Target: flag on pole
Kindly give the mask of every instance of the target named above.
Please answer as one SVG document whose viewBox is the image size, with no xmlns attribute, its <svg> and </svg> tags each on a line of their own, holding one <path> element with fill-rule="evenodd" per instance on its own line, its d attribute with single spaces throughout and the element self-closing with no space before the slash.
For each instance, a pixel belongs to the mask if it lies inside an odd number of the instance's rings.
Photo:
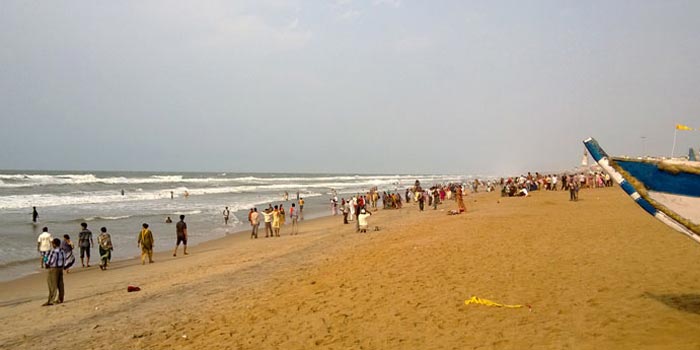
<svg viewBox="0 0 700 350">
<path fill-rule="evenodd" d="M 676 129 L 679 130 L 691 131 L 694 130 L 694 129 L 685 125 L 680 124 L 676 124 Z"/>
</svg>

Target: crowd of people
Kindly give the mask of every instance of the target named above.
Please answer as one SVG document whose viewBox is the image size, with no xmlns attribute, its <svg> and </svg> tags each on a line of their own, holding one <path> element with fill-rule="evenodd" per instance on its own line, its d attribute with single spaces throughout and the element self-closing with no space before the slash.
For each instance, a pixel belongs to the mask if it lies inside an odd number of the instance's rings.
<svg viewBox="0 0 700 350">
<path fill-rule="evenodd" d="M 596 188 L 609 187 L 613 185 L 612 178 L 607 173 L 591 171 L 576 173 L 554 174 L 545 175 L 537 172 L 534 175 L 529 172 L 525 175 L 518 176 L 500 179 L 501 191 L 501 196 L 528 196 L 531 191 L 539 190 L 554 191 L 570 191 L 570 201 L 577 201 L 580 188 Z"/>
<path fill-rule="evenodd" d="M 612 186 L 613 182 L 609 175 L 600 172 L 548 175 L 529 172 L 525 175 L 503 178 L 497 181 L 475 179 L 467 183 L 458 183 L 436 184 L 424 190 L 418 180 L 404 191 L 397 190 L 380 192 L 376 187 L 371 188 L 364 194 L 358 194 L 339 199 L 336 191 L 332 192 L 330 201 L 331 215 L 343 215 L 343 224 L 354 222 L 356 232 L 366 233 L 369 227 L 369 218 L 380 206 L 384 209 L 400 209 L 412 202 L 416 203 L 419 211 L 424 211 L 426 205 L 436 210 L 444 201 L 455 200 L 458 209 L 447 212 L 452 215 L 465 212 L 464 196 L 468 189 L 475 193 L 482 189 L 488 192 L 493 191 L 500 185 L 502 196 L 529 196 L 531 191 L 544 190 L 549 191 L 568 190 L 572 201 L 578 200 L 578 193 L 581 188 L 595 188 Z M 37 241 L 37 249 L 41 257 L 41 267 L 49 270 L 48 279 L 49 297 L 44 306 L 63 302 L 64 296 L 63 273 L 69 273 L 76 260 L 74 253 L 75 245 L 68 234 L 63 235 L 63 240 L 53 237 L 48 228 L 44 227 Z M 248 221 L 251 227 L 250 239 L 257 239 L 260 224 L 264 223 L 265 237 L 279 237 L 288 217 L 291 223 L 289 235 L 299 234 L 299 221 L 304 219 L 304 200 L 297 191 L 297 202 L 285 209 L 284 204 L 270 205 L 260 213 L 257 208 L 251 208 L 248 214 Z M 90 267 L 91 251 L 95 244 L 87 223 L 81 223 L 77 246 L 82 267 L 86 268 Z M 143 223 L 137 239 L 137 244 L 141 251 L 141 264 L 153 263 L 154 237 L 147 223 Z M 106 270 L 110 263 L 114 246 L 106 227 L 102 227 L 97 238 L 97 245 L 101 270 Z M 176 242 L 173 256 L 177 256 L 179 245 L 183 243 L 183 253 L 187 256 L 187 226 L 184 215 L 180 215 L 180 221 L 176 223 Z M 224 225 L 228 225 L 231 213 L 226 206 L 223 212 Z M 33 220 L 38 216 L 34 207 Z M 288 201 L 288 193 L 285 193 L 283 198 Z M 166 223 L 172 222 L 168 216 Z"/>
<path fill-rule="evenodd" d="M 76 260 L 74 253 L 76 247 L 69 234 L 63 234 L 63 240 L 50 234 L 48 227 L 43 227 L 42 231 L 37 240 L 37 250 L 40 256 L 40 267 L 48 270 L 47 282 L 49 291 L 48 301 L 42 305 L 47 306 L 63 303 L 65 294 L 63 279 L 63 274 L 70 272 Z M 92 232 L 86 222 L 80 224 L 81 229 L 78 235 L 77 247 L 79 252 L 82 268 L 89 268 L 92 249 L 95 245 Z M 111 236 L 108 232 L 106 227 L 101 227 L 97 240 L 97 248 L 99 255 L 99 268 L 104 271 L 109 266 L 114 248 Z M 137 245 L 141 250 L 141 260 L 144 265 L 147 257 L 149 262 L 153 264 L 154 236 L 147 223 L 143 223 L 137 239 Z M 185 216 L 180 214 L 180 220 L 176 225 L 176 246 L 172 256 L 176 256 L 178 247 L 182 243 L 184 248 L 183 253 L 187 256 L 187 226 L 184 220 Z"/>
</svg>

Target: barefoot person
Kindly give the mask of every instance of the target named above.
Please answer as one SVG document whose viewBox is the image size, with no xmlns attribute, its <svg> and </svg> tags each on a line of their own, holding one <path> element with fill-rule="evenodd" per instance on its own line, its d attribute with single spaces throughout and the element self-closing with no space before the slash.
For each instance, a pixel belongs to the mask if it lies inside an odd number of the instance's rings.
<svg viewBox="0 0 700 350">
<path fill-rule="evenodd" d="M 40 254 L 40 267 L 43 268 L 45 267 L 46 258 L 51 250 L 52 248 L 52 243 L 53 239 L 51 234 L 48 231 L 48 227 L 43 227 L 42 231 L 37 240 L 37 250 Z"/>
<path fill-rule="evenodd" d="M 83 267 L 90 267 L 89 263 L 90 259 L 90 252 L 91 248 L 94 244 L 92 237 L 92 233 L 87 227 L 89 226 L 84 221 L 81 225 L 82 229 L 79 235 L 79 243 L 81 263 Z M 85 256 L 87 256 L 86 262 L 84 260 Z"/>
<path fill-rule="evenodd" d="M 266 238 L 269 237 L 274 237 L 272 226 L 273 215 L 272 211 L 268 208 L 264 210 L 262 214 L 264 218 Z"/>
<path fill-rule="evenodd" d="M 280 217 L 279 208 L 276 204 L 272 213 L 272 226 L 271 224 L 274 233 L 273 237 L 280 237 Z"/>
<path fill-rule="evenodd" d="M 250 216 L 250 222 L 252 227 L 251 238 L 253 238 L 257 239 L 258 237 L 258 230 L 260 222 L 260 213 L 258 213 L 257 208 L 253 208 L 253 212 Z"/>
<path fill-rule="evenodd" d="M 225 225 L 228 225 L 228 223 L 230 215 L 230 211 L 228 207 L 225 207 L 225 208 L 222 213 L 224 219 Z"/>
<path fill-rule="evenodd" d="M 49 291 L 48 300 L 43 306 L 50 306 L 50 305 L 63 303 L 64 299 L 63 268 L 64 270 L 65 257 L 63 252 L 60 248 L 61 240 L 55 237 L 52 242 L 52 249 L 47 256 L 46 267 L 48 270 L 47 282 Z"/>
<path fill-rule="evenodd" d="M 74 245 L 70 238 L 69 234 L 63 234 L 64 240 L 61 244 L 61 250 L 63 250 L 65 259 L 64 268 L 65 273 L 69 273 L 72 266 L 75 262 L 75 258 L 73 253 Z"/>
<path fill-rule="evenodd" d="M 304 219 L 303 214 L 304 205 L 305 203 L 303 198 L 299 198 L 299 202 L 298 200 L 299 206 L 299 214 L 300 220 L 302 220 Z"/>
<path fill-rule="evenodd" d="M 106 270 L 108 264 L 111 259 L 111 254 L 113 247 L 110 234 L 107 231 L 106 227 L 102 227 L 100 230 L 102 232 L 98 236 L 98 246 L 101 260 L 100 267 L 102 270 Z"/>
<path fill-rule="evenodd" d="M 154 262 L 152 258 L 153 253 L 154 239 L 151 231 L 148 227 L 150 226 L 146 223 L 142 223 L 142 229 L 139 235 L 138 239 L 137 246 L 141 248 L 141 255 L 142 265 L 144 265 L 146 256 L 147 256 L 149 260 L 149 264 Z"/>
<path fill-rule="evenodd" d="M 295 203 L 292 203 L 289 211 L 289 215 L 291 219 L 292 223 L 292 235 L 294 235 L 298 234 L 298 218 L 299 216 L 295 206 Z"/>
<path fill-rule="evenodd" d="M 184 255 L 188 255 L 187 250 L 187 226 L 184 221 L 185 215 L 180 215 L 180 221 L 176 223 L 176 228 L 177 240 L 175 249 L 172 256 L 176 256 L 178 247 L 182 242 Z"/>
</svg>

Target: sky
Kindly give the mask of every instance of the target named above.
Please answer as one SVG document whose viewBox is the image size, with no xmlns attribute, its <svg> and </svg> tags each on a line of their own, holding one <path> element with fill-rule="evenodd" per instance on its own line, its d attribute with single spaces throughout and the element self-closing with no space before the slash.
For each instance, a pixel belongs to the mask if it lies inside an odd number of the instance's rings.
<svg viewBox="0 0 700 350">
<path fill-rule="evenodd" d="M 434 173 L 503 175 L 532 171 L 565 170 L 579 165 L 583 151 L 582 140 L 594 136 L 611 155 L 670 155 L 676 122 L 700 129 L 700 1 L 427 1 L 393 0 L 279 1 L 49 1 L 3 0 L 0 19 L 0 169 L 368 173 Z M 700 130 L 677 133 L 676 156 L 700 145 Z"/>
</svg>

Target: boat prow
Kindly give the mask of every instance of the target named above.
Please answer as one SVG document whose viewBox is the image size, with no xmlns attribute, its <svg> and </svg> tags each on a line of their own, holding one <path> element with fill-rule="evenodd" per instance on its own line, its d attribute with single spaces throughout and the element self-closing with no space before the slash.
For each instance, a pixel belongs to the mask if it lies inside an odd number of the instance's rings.
<svg viewBox="0 0 700 350">
<path fill-rule="evenodd" d="M 637 204 L 656 218 L 700 244 L 700 163 L 686 160 L 647 157 L 645 158 L 611 157 L 603 150 L 595 139 L 589 138 L 583 142 L 592 157 Z"/>
</svg>

